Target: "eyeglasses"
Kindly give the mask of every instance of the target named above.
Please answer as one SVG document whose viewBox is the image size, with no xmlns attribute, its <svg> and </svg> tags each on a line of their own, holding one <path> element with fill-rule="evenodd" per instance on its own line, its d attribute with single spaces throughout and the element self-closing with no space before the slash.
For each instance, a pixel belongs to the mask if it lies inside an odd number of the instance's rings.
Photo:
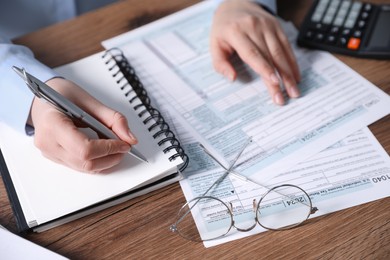
<svg viewBox="0 0 390 260">
<path fill-rule="evenodd" d="M 229 167 L 226 167 L 203 146 L 201 145 L 202 149 L 216 162 L 226 171 L 204 192 L 203 195 L 193 198 L 182 206 L 178 213 L 175 223 L 170 226 L 170 230 L 189 240 L 198 242 L 212 240 L 226 236 L 230 231 L 233 228 L 241 232 L 247 232 L 255 228 L 258 224 L 262 227 L 269 230 L 286 230 L 298 226 L 308 219 L 310 215 L 315 213 L 318 209 L 312 206 L 312 202 L 309 195 L 301 188 L 295 185 L 289 184 L 284 184 L 269 188 L 254 181 L 235 171 L 234 167 L 247 146 L 253 141 L 249 138 L 232 162 Z M 258 202 L 253 198 L 251 210 L 241 204 L 233 207 L 233 203 L 224 201 L 214 196 L 206 195 L 213 187 L 219 186 L 229 174 L 239 179 L 259 186 L 267 190 L 260 198 Z M 238 222 L 240 226 L 244 223 L 249 226 L 245 228 L 238 226 Z M 195 222 L 194 219 L 200 219 L 204 221 Z"/>
</svg>

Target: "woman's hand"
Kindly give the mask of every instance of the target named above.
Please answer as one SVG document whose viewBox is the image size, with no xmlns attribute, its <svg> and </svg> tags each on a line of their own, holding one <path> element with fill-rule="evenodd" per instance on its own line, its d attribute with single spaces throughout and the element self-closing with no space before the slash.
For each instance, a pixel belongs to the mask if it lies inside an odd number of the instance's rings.
<svg viewBox="0 0 390 260">
<path fill-rule="evenodd" d="M 79 171 L 90 172 L 100 172 L 110 168 L 118 164 L 126 153 L 130 150 L 131 146 L 137 143 L 137 139 L 132 135 L 129 129 L 126 118 L 121 114 L 103 105 L 74 83 L 61 78 L 53 78 L 46 83 L 58 92 L 65 96 L 88 113 L 95 117 L 109 128 L 118 136 L 120 140 L 104 139 L 94 139 L 89 137 L 78 128 L 83 126 L 78 125 L 65 115 L 49 104 L 37 98 L 34 99 L 31 110 L 31 123 L 35 129 L 35 135 L 34 140 L 35 144 L 41 151 L 44 156 L 58 163 L 62 164 Z"/>
<path fill-rule="evenodd" d="M 236 80 L 237 74 L 229 59 L 234 52 L 257 73 L 261 76 L 274 102 L 279 105 L 284 105 L 284 100 L 281 89 L 282 81 L 289 96 L 296 99 L 300 94 L 297 84 L 300 79 L 300 72 L 294 55 L 288 40 L 277 19 L 262 8 L 258 4 L 245 0 L 226 0 L 218 7 L 214 16 L 213 24 L 211 34 L 211 52 L 215 69 L 226 77 L 231 80 Z"/>
</svg>

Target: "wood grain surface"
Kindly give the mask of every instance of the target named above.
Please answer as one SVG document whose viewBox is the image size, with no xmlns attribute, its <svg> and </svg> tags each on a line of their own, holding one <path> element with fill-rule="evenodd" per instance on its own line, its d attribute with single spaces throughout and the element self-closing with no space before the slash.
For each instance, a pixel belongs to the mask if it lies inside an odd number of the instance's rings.
<svg viewBox="0 0 390 260">
<path fill-rule="evenodd" d="M 307 224 L 292 230 L 276 232 L 267 232 L 207 249 L 200 243 L 189 242 L 170 232 L 168 227 L 172 224 L 177 211 L 185 199 L 178 183 L 83 218 L 39 234 L 23 234 L 25 238 L 72 259 L 390 259 L 390 199 L 386 198 L 309 220 Z M 76 18 L 18 38 L 14 42 L 30 47 L 38 59 L 52 67 L 58 66 L 81 58 L 102 50 L 101 41 L 142 25 L 198 2 L 194 0 L 127 0 L 111 5 Z M 336 55 L 341 60 L 386 92 L 390 94 L 390 61 L 369 60 Z M 299 26 L 312 1 L 306 0 L 297 1 L 279 1 L 279 13 L 283 18 L 293 21 L 295 25 Z M 0 180 L 0 224 L 12 231 L 16 231 L 16 225 L 3 183 Z M 369 126 L 389 154 L 390 151 L 390 117 L 388 116 Z"/>
</svg>

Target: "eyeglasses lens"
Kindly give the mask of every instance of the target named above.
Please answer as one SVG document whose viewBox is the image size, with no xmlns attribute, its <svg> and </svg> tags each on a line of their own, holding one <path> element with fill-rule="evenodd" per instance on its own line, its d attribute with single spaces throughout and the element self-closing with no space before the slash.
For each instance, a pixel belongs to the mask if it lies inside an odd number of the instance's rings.
<svg viewBox="0 0 390 260">
<path fill-rule="evenodd" d="M 185 238 L 194 241 L 204 241 L 214 239 L 222 236 L 229 232 L 232 224 L 232 218 L 229 212 L 229 207 L 216 198 L 206 197 L 201 198 L 195 198 L 190 201 L 180 210 L 176 227 L 179 234 Z M 198 228 L 194 221 L 194 219 L 204 219 Z M 199 236 L 203 233 L 202 237 Z"/>
<path fill-rule="evenodd" d="M 257 218 L 260 225 L 267 229 L 278 230 L 291 228 L 300 224 L 307 219 L 310 214 L 311 208 L 311 204 L 310 199 L 307 194 L 297 187 L 292 185 L 282 185 L 273 189 L 261 199 L 257 208 Z"/>
</svg>

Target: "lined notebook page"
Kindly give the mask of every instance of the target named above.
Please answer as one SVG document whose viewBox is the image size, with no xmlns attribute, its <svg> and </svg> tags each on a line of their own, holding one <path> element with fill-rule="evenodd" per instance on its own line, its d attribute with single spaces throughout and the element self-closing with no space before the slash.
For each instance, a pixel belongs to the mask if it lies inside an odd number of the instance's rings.
<svg viewBox="0 0 390 260">
<path fill-rule="evenodd" d="M 77 83 L 106 105 L 123 113 L 127 118 L 132 131 L 138 139 L 137 149 L 146 156 L 149 162 L 148 164 L 141 162 L 127 154 L 123 161 L 108 174 L 90 174 L 78 172 L 53 162 L 43 157 L 38 149 L 33 145 L 33 138 L 17 132 L 0 122 L 0 146 L 26 218 L 27 222 L 41 224 L 127 191 L 161 175 L 183 162 L 179 157 L 171 162 L 168 158 L 174 154 L 173 150 L 166 154 L 162 153 L 162 147 L 158 146 L 157 141 L 151 137 L 150 133 L 135 113 L 132 107 L 118 85 L 101 58 L 101 52 L 70 64 L 57 68 L 59 74 Z"/>
</svg>

